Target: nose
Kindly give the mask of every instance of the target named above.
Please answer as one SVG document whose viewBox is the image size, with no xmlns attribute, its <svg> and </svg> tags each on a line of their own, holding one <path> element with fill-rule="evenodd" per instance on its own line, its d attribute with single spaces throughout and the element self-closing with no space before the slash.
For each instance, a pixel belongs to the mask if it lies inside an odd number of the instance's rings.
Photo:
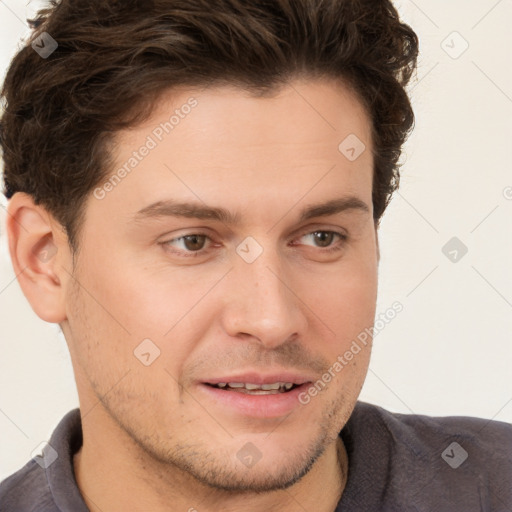
<svg viewBox="0 0 512 512">
<path fill-rule="evenodd" d="M 221 317 L 224 330 L 233 337 L 250 336 L 267 348 L 271 349 L 298 336 L 303 336 L 307 327 L 306 306 L 303 298 L 299 297 L 294 289 L 294 281 L 291 270 L 286 271 L 277 254 L 265 249 L 262 254 L 252 263 L 248 263 L 238 256 L 234 257 L 234 269 L 229 273 L 227 285 L 228 289 L 223 290 L 224 303 Z"/>
</svg>

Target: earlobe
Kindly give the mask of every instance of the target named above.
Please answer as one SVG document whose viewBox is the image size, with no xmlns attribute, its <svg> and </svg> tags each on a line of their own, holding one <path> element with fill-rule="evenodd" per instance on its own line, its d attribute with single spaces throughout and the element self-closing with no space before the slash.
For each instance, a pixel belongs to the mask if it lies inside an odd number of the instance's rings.
<svg viewBox="0 0 512 512">
<path fill-rule="evenodd" d="M 43 207 L 36 205 L 31 197 L 24 193 L 16 192 L 9 201 L 7 209 L 7 230 L 10 254 L 14 270 L 21 288 L 32 308 L 39 317 L 47 322 L 60 323 L 66 319 L 65 310 L 65 288 L 63 280 L 65 275 L 62 266 L 63 260 L 67 255 L 63 254 L 67 249 L 63 241 L 63 236 L 59 226 Z"/>
</svg>

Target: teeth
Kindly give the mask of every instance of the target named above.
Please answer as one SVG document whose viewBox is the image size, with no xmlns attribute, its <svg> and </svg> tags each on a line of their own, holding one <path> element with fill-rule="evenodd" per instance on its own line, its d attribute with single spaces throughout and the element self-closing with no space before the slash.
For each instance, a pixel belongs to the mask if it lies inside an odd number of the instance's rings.
<svg viewBox="0 0 512 512">
<path fill-rule="evenodd" d="M 276 383 L 272 384 L 265 384 L 261 385 L 261 389 L 266 390 L 277 390 L 281 387 L 281 383 Z"/>
<path fill-rule="evenodd" d="M 243 386 L 247 389 L 249 390 L 264 389 L 266 388 L 262 387 L 261 389 L 259 385 L 258 385 L 247 383 L 245 385 L 241 385 Z M 231 387 L 231 384 L 230 385 Z"/>
<path fill-rule="evenodd" d="M 294 384 L 293 383 L 275 382 L 277 383 L 258 385 L 250 383 L 241 383 L 231 382 L 229 383 L 220 383 L 216 384 L 217 387 L 224 388 L 228 387 L 229 388 L 239 389 L 244 388 L 248 390 L 263 390 L 267 391 L 276 390 L 283 388 L 288 391 L 292 388 Z"/>
</svg>

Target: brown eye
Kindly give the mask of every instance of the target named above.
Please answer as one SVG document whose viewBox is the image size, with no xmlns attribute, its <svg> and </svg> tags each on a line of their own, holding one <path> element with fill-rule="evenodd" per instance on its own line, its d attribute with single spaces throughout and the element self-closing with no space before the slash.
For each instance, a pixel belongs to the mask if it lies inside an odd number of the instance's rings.
<svg viewBox="0 0 512 512">
<path fill-rule="evenodd" d="M 182 236 L 162 242 L 161 243 L 166 249 L 180 256 L 201 256 L 208 252 L 207 241 L 211 242 L 210 237 L 204 234 L 196 233 Z"/>
<path fill-rule="evenodd" d="M 315 240 L 320 247 L 326 247 L 330 246 L 333 240 L 334 236 L 335 233 L 327 231 L 318 231 L 313 233 Z"/>
<path fill-rule="evenodd" d="M 183 237 L 183 242 L 186 249 L 192 251 L 197 251 L 203 249 L 206 239 L 206 235 L 188 235 Z"/>
<path fill-rule="evenodd" d="M 327 230 L 319 230 L 311 232 L 305 234 L 300 237 L 303 241 L 303 245 L 312 247 L 321 250 L 317 252 L 324 252 L 339 251 L 343 250 L 345 244 L 348 239 L 348 236 L 339 232 Z"/>
</svg>

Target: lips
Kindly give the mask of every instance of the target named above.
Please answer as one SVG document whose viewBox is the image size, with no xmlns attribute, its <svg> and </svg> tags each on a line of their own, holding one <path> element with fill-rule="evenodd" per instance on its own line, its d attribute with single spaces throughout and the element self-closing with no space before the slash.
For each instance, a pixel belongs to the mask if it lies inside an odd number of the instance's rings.
<svg viewBox="0 0 512 512">
<path fill-rule="evenodd" d="M 286 393 L 298 386 L 296 384 L 279 382 L 274 384 L 265 384 L 261 385 L 246 383 L 231 383 L 207 384 L 207 386 L 226 391 L 255 395 L 264 395 Z"/>
<path fill-rule="evenodd" d="M 212 411 L 216 410 L 219 414 L 240 415 L 257 419 L 272 419 L 281 418 L 289 414 L 295 409 L 302 407 L 299 396 L 318 378 L 314 375 L 295 370 L 275 369 L 270 372 L 267 368 L 267 372 L 254 370 L 234 373 L 226 373 L 207 377 L 197 382 L 197 391 L 201 397 L 209 402 Z"/>
<path fill-rule="evenodd" d="M 262 390 L 254 390 L 250 391 L 241 388 L 229 390 L 225 388 L 219 388 L 217 384 L 201 383 L 196 387 L 200 404 L 203 399 L 207 401 L 211 411 L 221 415 L 239 415 L 256 419 L 273 419 L 285 417 L 294 410 L 302 407 L 299 397 L 308 389 L 311 381 L 299 385 L 295 385 L 289 391 L 273 390 L 268 391 Z M 283 377 L 274 375 L 264 377 L 260 375 L 260 379 L 249 379 L 247 374 L 242 376 L 219 377 L 211 380 L 242 378 L 244 380 L 272 380 Z M 301 381 L 306 378 L 294 376 L 291 380 Z"/>
</svg>

